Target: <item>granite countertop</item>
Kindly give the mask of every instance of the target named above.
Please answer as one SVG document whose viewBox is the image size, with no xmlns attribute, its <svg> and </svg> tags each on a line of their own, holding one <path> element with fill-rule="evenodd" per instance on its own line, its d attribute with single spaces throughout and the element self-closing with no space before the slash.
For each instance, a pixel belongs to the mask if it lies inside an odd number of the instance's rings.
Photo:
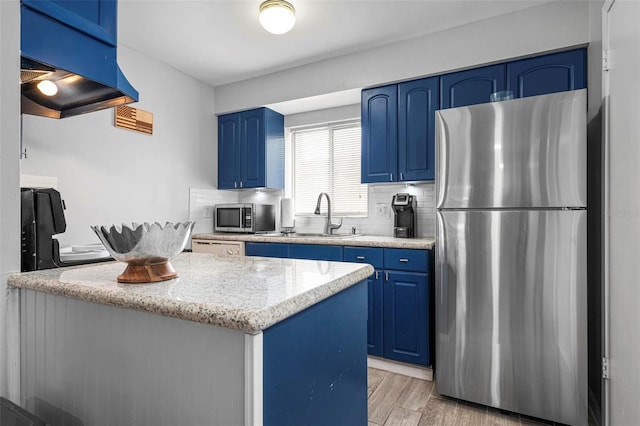
<svg viewBox="0 0 640 426">
<path fill-rule="evenodd" d="M 367 264 L 253 257 L 222 257 L 200 253 L 182 253 L 171 262 L 179 274 L 178 278 L 158 283 L 138 284 L 124 284 L 116 282 L 116 277 L 126 268 L 124 263 L 114 262 L 29 272 L 10 275 L 8 279 L 9 286 L 65 296 L 97 303 L 150 312 L 155 314 L 219 326 L 255 334 L 365 279 L 374 272 L 373 267 Z"/>
<path fill-rule="evenodd" d="M 334 238 L 308 236 L 302 237 L 293 237 L 275 233 L 265 234 L 245 234 L 223 233 L 199 233 L 192 235 L 192 239 L 241 241 L 250 242 L 260 242 L 310 244 L 351 246 L 396 248 L 419 249 L 433 249 L 435 242 L 435 238 L 430 237 L 424 238 L 399 238 L 383 236 L 379 236 L 359 235 L 346 237 Z"/>
</svg>

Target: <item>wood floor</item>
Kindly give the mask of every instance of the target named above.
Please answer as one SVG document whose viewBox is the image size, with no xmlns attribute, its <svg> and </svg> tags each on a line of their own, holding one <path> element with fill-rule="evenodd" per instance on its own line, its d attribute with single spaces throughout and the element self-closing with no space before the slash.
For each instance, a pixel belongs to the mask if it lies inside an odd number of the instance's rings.
<svg viewBox="0 0 640 426">
<path fill-rule="evenodd" d="M 479 405 L 453 399 L 439 395 L 435 389 L 433 382 L 393 373 L 373 368 L 368 368 L 368 412 L 369 426 L 415 426 L 438 425 L 499 425 L 503 426 L 520 425 L 554 425 L 540 420 Z"/>
</svg>

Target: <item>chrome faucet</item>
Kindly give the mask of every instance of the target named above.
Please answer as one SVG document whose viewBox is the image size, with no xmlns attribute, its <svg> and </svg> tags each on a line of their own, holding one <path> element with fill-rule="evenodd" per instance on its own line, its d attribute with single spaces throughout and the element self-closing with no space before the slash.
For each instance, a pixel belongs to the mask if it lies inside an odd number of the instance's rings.
<svg viewBox="0 0 640 426">
<path fill-rule="evenodd" d="M 330 198 L 328 194 L 324 192 L 319 194 L 314 214 L 319 215 L 320 211 L 321 200 L 323 195 L 327 198 L 327 214 L 324 229 L 324 235 L 331 235 L 334 229 L 339 229 L 342 225 L 342 217 L 339 224 L 333 224 L 331 221 L 331 203 Z"/>
</svg>

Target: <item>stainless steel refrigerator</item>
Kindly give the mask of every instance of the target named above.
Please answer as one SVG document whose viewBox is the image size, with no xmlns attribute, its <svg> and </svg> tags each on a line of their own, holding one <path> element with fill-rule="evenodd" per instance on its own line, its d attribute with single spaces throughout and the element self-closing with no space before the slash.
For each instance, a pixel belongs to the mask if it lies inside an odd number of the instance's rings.
<svg viewBox="0 0 640 426">
<path fill-rule="evenodd" d="M 436 157 L 436 205 L 437 209 L 435 382 L 440 394 L 562 423 L 580 425 L 587 424 L 587 384 L 586 123 L 586 90 L 581 90 L 438 111 L 436 115 L 437 130 Z"/>
</svg>

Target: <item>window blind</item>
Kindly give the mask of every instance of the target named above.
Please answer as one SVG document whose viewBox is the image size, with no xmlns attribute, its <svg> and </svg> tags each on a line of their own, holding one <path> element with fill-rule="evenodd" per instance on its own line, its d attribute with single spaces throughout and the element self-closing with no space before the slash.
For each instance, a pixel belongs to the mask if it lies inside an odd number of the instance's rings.
<svg viewBox="0 0 640 426">
<path fill-rule="evenodd" d="M 318 195 L 322 192 L 327 192 L 331 198 L 332 204 L 332 213 L 341 216 L 367 216 L 367 186 L 360 183 L 361 175 L 360 171 L 361 133 L 360 122 L 356 123 L 329 125 L 301 130 L 296 130 L 292 132 L 294 168 L 293 196 L 295 200 L 295 215 L 309 215 L 314 213 Z M 323 201 L 322 213 L 326 212 L 326 206 Z"/>
</svg>

